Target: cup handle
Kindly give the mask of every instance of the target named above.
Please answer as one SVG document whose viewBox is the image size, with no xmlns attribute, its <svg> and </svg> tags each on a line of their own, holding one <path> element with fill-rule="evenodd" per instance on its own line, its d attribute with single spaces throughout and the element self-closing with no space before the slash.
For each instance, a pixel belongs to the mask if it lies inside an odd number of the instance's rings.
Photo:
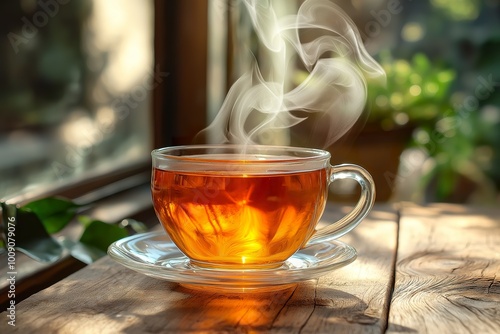
<svg viewBox="0 0 500 334">
<path fill-rule="evenodd" d="M 306 244 L 307 246 L 324 242 L 330 240 L 338 238 L 349 232 L 357 226 L 366 216 L 372 208 L 375 200 L 375 189 L 374 182 L 370 174 L 362 167 L 352 164 L 342 164 L 340 165 L 331 166 L 329 184 L 336 180 L 345 179 L 353 179 L 358 182 L 361 188 L 361 195 L 356 205 L 351 212 L 336 222 L 320 229 L 316 231 Z"/>
</svg>

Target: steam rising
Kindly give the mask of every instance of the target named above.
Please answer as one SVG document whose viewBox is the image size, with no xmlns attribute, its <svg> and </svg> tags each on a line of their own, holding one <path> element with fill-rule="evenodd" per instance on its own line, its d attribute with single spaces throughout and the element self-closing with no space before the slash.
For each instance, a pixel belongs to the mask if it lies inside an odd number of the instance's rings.
<svg viewBox="0 0 500 334">
<path fill-rule="evenodd" d="M 293 127 L 307 119 L 308 114 L 314 114 L 319 120 L 316 135 L 320 135 L 324 147 L 328 147 L 341 137 L 356 123 L 364 108 L 367 94 L 366 79 L 384 80 L 385 76 L 382 69 L 367 52 L 355 25 L 342 9 L 328 0 L 306 0 L 299 9 L 296 15 L 277 17 L 269 0 L 243 0 L 259 40 L 269 53 L 273 54 L 270 73 L 264 77 L 256 63 L 253 70 L 239 78 L 230 89 L 220 110 L 213 122 L 199 134 L 210 133 L 210 141 L 216 143 L 263 144 L 263 138 L 269 138 L 276 130 Z M 303 70 L 307 75 L 304 80 L 287 91 L 291 83 L 286 81 L 288 71 L 295 71 L 298 59 L 302 64 Z"/>
</svg>

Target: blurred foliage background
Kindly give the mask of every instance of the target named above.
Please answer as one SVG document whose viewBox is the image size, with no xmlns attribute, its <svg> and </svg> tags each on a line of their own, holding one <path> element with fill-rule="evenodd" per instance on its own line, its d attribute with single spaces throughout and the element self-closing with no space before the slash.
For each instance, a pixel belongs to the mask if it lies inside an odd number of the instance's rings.
<svg viewBox="0 0 500 334">
<path fill-rule="evenodd" d="M 0 197 L 45 182 L 61 181 L 61 175 L 70 177 L 90 169 L 106 159 L 110 165 L 145 156 L 149 142 L 150 130 L 146 113 L 150 107 L 148 99 L 141 99 L 135 108 L 130 108 L 131 116 L 121 120 L 116 112 L 116 103 L 125 103 L 132 91 L 140 86 L 152 63 L 152 1 L 108 0 L 73 0 L 59 6 L 54 16 L 40 2 L 33 0 L 0 3 L 0 30 L 4 37 L 0 43 L 0 128 Z M 405 148 L 401 155 L 398 173 L 389 180 L 383 175 L 394 192 L 392 199 L 422 202 L 441 201 L 455 202 L 498 203 L 500 188 L 500 47 L 500 0 L 354 0 L 349 2 L 332 0 L 346 10 L 356 23 L 370 53 L 376 57 L 387 71 L 388 81 L 386 88 L 370 84 L 365 128 L 381 130 L 388 142 L 404 140 Z M 39 25 L 36 34 L 31 34 L 22 18 Z M 390 134 L 396 129 L 408 130 L 407 140 Z M 12 32 L 30 41 L 12 39 Z M 58 162 L 67 169 L 53 169 Z M 45 13 L 47 23 L 42 16 L 34 17 L 40 12 Z M 78 160 L 72 165 L 68 163 L 68 159 Z M 230 0 L 227 8 L 235 8 Z"/>
<path fill-rule="evenodd" d="M 380 61 L 387 73 L 387 87 L 369 84 L 369 95 L 367 126 L 378 126 L 390 136 L 392 130 L 405 127 L 411 132 L 402 156 L 398 174 L 395 178 L 396 188 L 394 198 L 421 202 L 440 201 L 455 202 L 498 203 L 500 186 L 500 50 L 500 0 L 471 0 L 449 1 L 442 0 L 400 1 L 359 0 L 353 2 L 354 13 L 363 8 L 364 16 L 355 18 L 369 50 Z"/>
</svg>

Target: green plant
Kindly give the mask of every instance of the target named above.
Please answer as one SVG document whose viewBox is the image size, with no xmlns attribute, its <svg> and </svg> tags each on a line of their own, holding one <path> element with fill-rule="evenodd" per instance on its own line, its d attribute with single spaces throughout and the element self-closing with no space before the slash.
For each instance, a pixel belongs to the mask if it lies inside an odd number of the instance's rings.
<svg viewBox="0 0 500 334">
<path fill-rule="evenodd" d="M 389 53 L 381 53 L 380 62 L 387 74 L 387 83 L 385 87 L 369 83 L 368 88 L 371 109 L 367 122 L 377 124 L 384 130 L 390 130 L 407 125 L 413 132 L 412 140 L 408 141 L 408 147 L 416 148 L 424 152 L 427 158 L 416 197 L 428 201 L 466 201 L 470 191 L 475 191 L 492 197 L 491 181 L 485 172 L 485 167 L 481 160 L 481 155 L 484 148 L 481 144 L 482 137 L 489 132 L 487 123 L 481 120 L 477 111 L 472 112 L 461 107 L 464 98 L 473 96 L 472 94 L 451 92 L 451 88 L 456 85 L 456 71 L 438 63 L 431 62 L 427 56 L 421 53 L 415 54 L 409 61 L 402 59 L 393 59 Z"/>
<path fill-rule="evenodd" d="M 387 52 L 382 52 L 379 60 L 387 75 L 387 81 L 385 86 L 368 82 L 368 95 L 369 107 L 368 122 L 378 124 L 384 131 L 409 124 L 417 127 L 425 123 L 432 123 L 438 119 L 451 108 L 449 100 L 449 90 L 455 78 L 455 71 L 431 62 L 425 54 L 418 53 L 409 61 L 402 59 L 395 59 Z"/>
<path fill-rule="evenodd" d="M 127 225 L 135 232 L 146 232 L 146 227 L 140 222 L 130 219 L 117 223 L 110 223 L 93 219 L 88 216 L 77 214 L 84 207 L 72 201 L 64 198 L 50 197 L 31 202 L 21 207 L 11 204 L 0 202 L 2 210 L 2 218 L 0 247 L 9 251 L 13 249 L 20 251 L 40 262 L 54 262 L 61 258 L 68 251 L 72 256 L 85 263 L 90 263 L 105 255 L 108 246 L 115 241 L 128 236 Z M 53 235 L 64 229 L 75 217 L 83 227 L 83 231 L 78 241 L 62 237 L 54 238 Z"/>
<path fill-rule="evenodd" d="M 424 150 L 429 157 L 421 184 L 422 189 L 427 189 L 429 200 L 436 201 L 466 201 L 470 196 L 471 192 L 475 193 L 482 202 L 494 200 L 496 191 L 491 177 L 487 172 L 491 167 L 491 156 L 493 152 L 490 141 L 488 137 L 495 132 L 495 124 L 491 124 L 488 119 L 484 119 L 479 112 L 472 112 L 465 117 L 459 110 L 455 109 L 431 126 L 422 126 L 416 130 L 412 146 Z"/>
</svg>

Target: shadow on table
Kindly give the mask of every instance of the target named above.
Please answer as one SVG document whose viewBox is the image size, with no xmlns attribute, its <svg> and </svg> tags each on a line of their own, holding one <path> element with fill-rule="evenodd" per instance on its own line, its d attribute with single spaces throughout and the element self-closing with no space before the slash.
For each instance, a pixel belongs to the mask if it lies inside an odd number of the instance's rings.
<svg viewBox="0 0 500 334">
<path fill-rule="evenodd" d="M 239 294 L 224 295 L 209 291 L 204 292 L 188 290 L 179 285 L 158 280 L 115 266 L 109 266 L 112 260 L 104 259 L 95 263 L 92 271 L 87 271 L 85 275 L 76 273 L 65 280 L 22 302 L 18 307 L 19 324 L 13 332 L 24 333 L 77 331 L 109 333 L 146 333 L 209 332 L 238 332 L 267 331 L 290 333 L 301 331 L 319 333 L 363 331 L 375 332 L 384 332 L 387 320 L 374 315 L 366 303 L 349 293 L 336 289 L 334 285 L 318 285 L 316 281 L 308 281 L 288 289 L 269 293 Z M 99 291 L 98 299 L 90 298 L 96 290 Z M 0 332 L 7 326 L 5 321 L 0 326 Z M 30 322 L 22 321 L 31 318 Z"/>
<path fill-rule="evenodd" d="M 161 305 L 155 305 L 155 312 L 141 317 L 131 325 L 122 329 L 123 333 L 152 332 L 178 332 L 201 331 L 235 332 L 264 331 L 271 329 L 285 333 L 297 332 L 304 328 L 312 332 L 323 332 L 343 327 L 347 330 L 357 325 L 380 327 L 381 331 L 385 326 L 385 319 L 382 321 L 365 313 L 367 305 L 359 299 L 352 295 L 338 290 L 316 286 L 316 282 L 307 282 L 285 290 L 266 293 L 232 294 L 220 294 L 208 291 L 204 292 L 189 290 L 181 286 L 170 284 L 172 294 L 181 294 L 183 298 L 177 299 L 174 304 L 171 300 Z M 159 287 L 156 283 L 145 288 L 150 289 L 152 293 L 159 293 Z M 105 305 L 100 305 L 99 309 L 106 309 Z M 108 316 L 115 318 L 114 314 Z M 115 306 L 117 301 L 112 302 Z"/>
</svg>

